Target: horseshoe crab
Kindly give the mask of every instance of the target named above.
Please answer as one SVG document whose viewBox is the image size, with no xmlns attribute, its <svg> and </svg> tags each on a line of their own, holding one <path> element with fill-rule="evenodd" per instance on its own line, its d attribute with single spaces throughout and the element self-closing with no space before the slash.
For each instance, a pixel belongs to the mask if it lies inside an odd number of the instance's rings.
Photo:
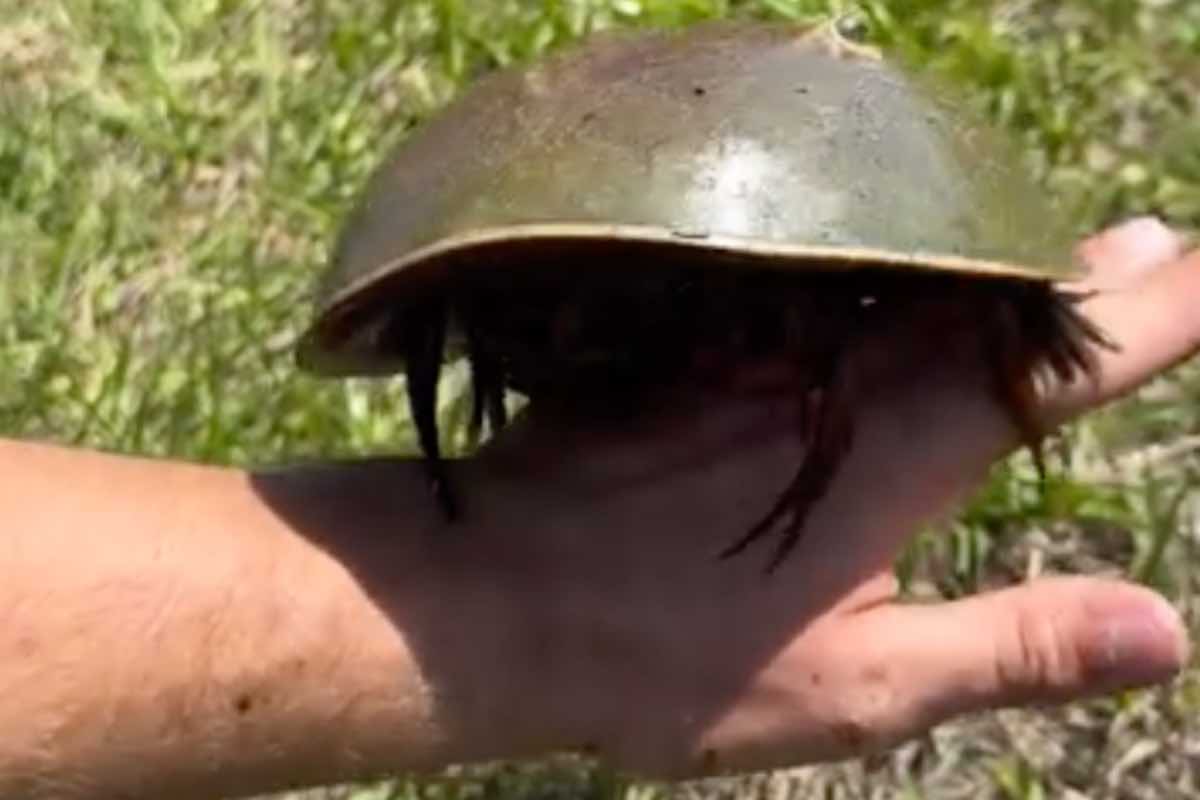
<svg viewBox="0 0 1200 800">
<path fill-rule="evenodd" d="M 725 354 L 726 363 L 771 354 L 787 357 L 805 380 L 800 403 L 807 454 L 778 501 L 725 555 L 734 555 L 776 528 L 781 534 L 770 567 L 778 566 L 799 539 L 809 509 L 823 495 L 853 439 L 855 387 L 847 353 L 886 317 L 931 301 L 961 311 L 946 337 L 973 336 L 990 367 L 995 392 L 1043 469 L 1041 431 L 1032 411 L 1040 378 L 1070 379 L 1094 371 L 1096 349 L 1113 345 L 1076 308 L 1078 297 L 1057 285 L 1079 274 L 1072 241 L 1006 138 L 971 113 L 955 94 L 909 67 L 890 61 L 836 24 L 712 23 L 683 30 L 602 35 L 531 64 L 491 74 L 416 131 L 378 171 L 339 240 L 332 268 L 321 285 L 318 314 L 298 349 L 303 367 L 328 376 L 407 374 L 406 392 L 436 499 L 449 520 L 461 513 L 440 453 L 436 414 L 439 376 L 446 358 L 465 355 L 471 366 L 475 429 L 505 427 L 507 389 L 567 413 L 620 420 L 693 368 L 700 352 Z"/>
</svg>

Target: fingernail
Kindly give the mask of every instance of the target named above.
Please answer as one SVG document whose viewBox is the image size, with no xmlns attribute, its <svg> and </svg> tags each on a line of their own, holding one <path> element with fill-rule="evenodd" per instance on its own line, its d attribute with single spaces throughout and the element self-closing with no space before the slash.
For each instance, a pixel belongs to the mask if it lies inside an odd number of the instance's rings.
<svg viewBox="0 0 1200 800">
<path fill-rule="evenodd" d="M 1151 269 L 1173 260 L 1181 255 L 1186 245 L 1185 237 L 1156 217 L 1142 217 L 1131 221 L 1120 231 L 1129 250 L 1128 256 L 1132 262 L 1132 267 L 1141 270 Z"/>
<path fill-rule="evenodd" d="M 1140 246 L 1143 261 L 1168 261 L 1180 256 L 1185 240 L 1183 235 L 1169 227 L 1161 220 L 1155 217 L 1142 217 L 1131 221 L 1126 228 L 1127 235 Z"/>
<path fill-rule="evenodd" d="M 1095 622 L 1092 640 L 1082 654 L 1090 677 L 1112 690 L 1145 686 L 1162 683 L 1175 677 L 1187 661 L 1189 648 L 1185 631 L 1178 613 L 1166 600 L 1157 595 L 1149 594 L 1130 602 L 1128 606 L 1107 614 L 1100 614 Z"/>
</svg>

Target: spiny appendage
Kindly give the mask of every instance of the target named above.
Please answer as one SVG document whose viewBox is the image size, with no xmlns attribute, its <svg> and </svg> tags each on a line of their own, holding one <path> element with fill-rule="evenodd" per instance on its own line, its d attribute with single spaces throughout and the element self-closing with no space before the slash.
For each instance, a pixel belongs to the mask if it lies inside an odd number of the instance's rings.
<svg viewBox="0 0 1200 800">
<path fill-rule="evenodd" d="M 1117 345 L 1075 307 L 1081 297 L 1039 287 L 994 304 L 985 335 L 991 359 L 993 392 L 1008 414 L 1033 458 L 1040 482 L 1044 485 L 1047 475 L 1043 447 L 1047 434 L 1038 417 L 1038 376 L 1052 377 L 1067 385 L 1083 375 L 1095 381 L 1098 377 L 1097 349 L 1118 350 Z"/>
<path fill-rule="evenodd" d="M 765 571 L 769 574 L 778 569 L 799 543 L 812 508 L 825 496 L 853 441 L 857 387 L 854 345 L 865 332 L 869 321 L 854 286 L 813 295 L 807 292 L 779 297 L 777 307 L 762 316 L 774 331 L 776 346 L 796 362 L 800 373 L 808 377 L 800 398 L 799 434 L 804 447 L 804 457 L 794 477 L 767 514 L 744 536 L 722 552 L 720 558 L 732 558 L 783 524 L 782 536 Z"/>
<path fill-rule="evenodd" d="M 1044 481 L 1046 473 L 1043 449 L 1044 431 L 1036 416 L 1036 360 L 1040 351 L 1045 351 L 1044 343 L 1049 341 L 1050 334 L 1045 325 L 1048 320 L 1034 309 L 1021 302 L 1000 302 L 992 309 L 991 318 L 984 331 L 986 346 L 985 352 L 990 353 L 991 378 L 993 395 L 1006 411 L 1024 443 L 1031 453 L 1040 480 Z M 1068 375 L 1074 375 L 1074 365 L 1053 360 L 1055 371 L 1061 369 Z M 1026 322 L 1033 323 L 1028 329 L 1024 327 Z"/>
<path fill-rule="evenodd" d="M 991 360 L 993 392 L 1017 428 L 1024 444 L 1030 449 L 1042 480 L 1046 474 L 1042 444 L 1046 436 L 1037 415 L 1037 377 L 1047 370 L 1062 382 L 1071 382 L 1081 375 L 1097 378 L 1097 348 L 1116 350 L 1116 346 L 1074 306 L 1082 298 L 1038 286 L 1003 297 L 988 296 L 983 302 L 990 311 L 984 319 L 981 355 Z M 814 505 L 825 496 L 853 441 L 856 399 L 854 365 L 846 338 L 837 345 L 826 343 L 827 367 L 804 396 L 804 420 L 801 431 L 807 449 L 798 473 L 770 511 L 748 533 L 720 554 L 723 559 L 738 555 L 787 519 L 782 538 L 767 568 L 768 573 L 775 571 L 799 543 L 805 523 Z"/>
<path fill-rule="evenodd" d="M 1066 357 L 1066 362 L 1082 365 L 1083 372 L 1092 380 L 1099 380 L 1099 366 L 1096 350 L 1101 349 L 1114 353 L 1121 351 L 1120 345 L 1077 309 L 1077 305 L 1090 298 L 1091 294 L 1080 294 L 1056 292 L 1054 296 L 1055 301 L 1051 307 L 1058 328 L 1066 333 L 1061 342 L 1060 358 Z M 1060 380 L 1069 380 L 1060 374 Z"/>
<path fill-rule="evenodd" d="M 833 359 L 823 380 L 806 391 L 803 397 L 801 432 L 805 441 L 805 455 L 796 475 L 769 512 L 744 536 L 721 553 L 720 558 L 726 559 L 739 554 L 766 535 L 787 518 L 779 543 L 766 569 L 768 575 L 777 570 L 800 542 L 805 524 L 812 509 L 825 495 L 853 442 L 855 397 L 854 365 L 848 358 L 838 357 Z"/>
<path fill-rule="evenodd" d="M 453 522 L 459 516 L 458 505 L 447 475 L 441 453 L 437 417 L 438 389 L 447 330 L 448 312 L 446 302 L 432 299 L 422 304 L 412 304 L 399 314 L 399 333 L 406 366 L 407 392 L 411 414 L 418 433 L 419 443 L 424 455 L 424 463 L 431 490 L 446 519 Z"/>
<path fill-rule="evenodd" d="M 508 419 L 505 397 L 506 388 L 502 363 L 493 353 L 487 342 L 486 326 L 481 315 L 482 309 L 470 308 L 464 310 L 462 322 L 467 342 L 467 354 L 472 376 L 473 404 L 470 431 L 472 439 L 479 439 L 485 419 L 492 434 L 497 433 L 507 425 Z"/>
</svg>

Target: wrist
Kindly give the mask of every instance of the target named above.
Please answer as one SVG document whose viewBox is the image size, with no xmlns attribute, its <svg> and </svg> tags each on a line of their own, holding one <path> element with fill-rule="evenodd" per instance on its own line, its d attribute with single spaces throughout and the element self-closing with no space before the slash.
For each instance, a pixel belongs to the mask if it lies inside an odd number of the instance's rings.
<svg viewBox="0 0 1200 800">
<path fill-rule="evenodd" d="M 504 555 L 487 547 L 487 542 L 519 543 L 526 520 L 500 519 L 496 506 L 483 501 L 488 485 L 472 486 L 471 514 L 447 527 L 427 495 L 419 464 L 404 462 L 396 464 L 350 464 L 255 477 L 256 492 L 283 522 L 271 582 L 263 581 L 261 608 L 275 607 L 271 680 L 294 687 L 289 719 L 272 722 L 300 738 L 285 750 L 323 774 L 300 777 L 311 783 L 332 783 L 403 771 L 438 769 L 449 764 L 540 755 L 561 746 L 559 731 L 545 716 L 535 669 L 537 632 L 531 628 L 529 603 L 535 602 L 519 573 L 494 563 Z M 290 767 L 282 773 L 294 778 L 298 769 Z"/>
</svg>

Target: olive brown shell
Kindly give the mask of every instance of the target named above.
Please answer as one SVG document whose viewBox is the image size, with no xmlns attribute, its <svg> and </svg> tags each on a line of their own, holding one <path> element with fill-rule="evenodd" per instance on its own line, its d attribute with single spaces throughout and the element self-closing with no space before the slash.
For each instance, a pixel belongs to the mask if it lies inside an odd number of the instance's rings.
<svg viewBox="0 0 1200 800">
<path fill-rule="evenodd" d="M 658 254 L 711 264 L 784 270 L 882 268 L 934 271 L 1045 282 L 1076 277 L 1072 232 L 1064 229 L 1009 138 L 987 124 L 956 91 L 839 34 L 836 25 L 804 26 L 764 23 L 714 23 L 677 31 L 603 34 L 531 64 L 492 73 L 415 131 L 378 171 L 345 227 L 318 295 L 317 319 L 300 344 L 299 362 L 308 369 L 331 376 L 385 374 L 403 367 L 372 335 L 373 310 L 404 305 L 423 288 L 476 269 L 498 269 L 532 260 L 570 270 L 573 253 L 618 246 L 624 257 L 611 260 L 614 270 L 652 263 Z"/>
</svg>

